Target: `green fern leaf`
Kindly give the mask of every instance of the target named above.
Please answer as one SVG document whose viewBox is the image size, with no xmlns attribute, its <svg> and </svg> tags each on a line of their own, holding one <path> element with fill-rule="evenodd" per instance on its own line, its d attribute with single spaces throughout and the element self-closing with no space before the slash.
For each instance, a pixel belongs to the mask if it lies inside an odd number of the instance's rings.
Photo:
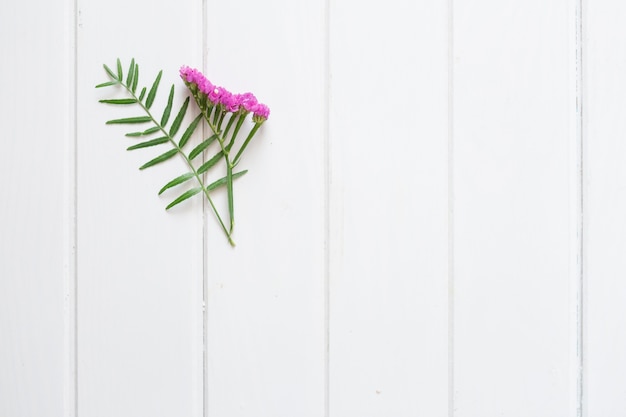
<svg viewBox="0 0 626 417">
<path fill-rule="evenodd" d="M 152 121 L 152 119 L 148 116 L 139 116 L 137 117 L 126 118 L 120 119 L 116 119 L 107 121 L 106 124 L 129 124 L 144 123 Z"/>
<path fill-rule="evenodd" d="M 137 103 L 137 100 L 133 98 L 127 98 L 123 99 L 103 99 L 98 101 L 101 103 L 115 104 L 122 105 L 133 104 Z"/>
<path fill-rule="evenodd" d="M 183 134 L 180 140 L 179 144 L 179 148 L 183 148 L 186 144 L 196 128 L 202 117 L 202 114 L 199 114 L 190 124 Z"/>
<path fill-rule="evenodd" d="M 166 137 L 161 137 L 159 138 L 153 139 L 148 141 L 142 142 L 138 144 L 128 147 L 127 150 L 131 150 L 140 149 L 142 148 L 154 146 L 166 143 L 170 140 Z"/>
<path fill-rule="evenodd" d="M 166 208 L 167 211 L 171 208 L 195 195 L 202 191 L 202 187 L 196 187 L 187 191 L 181 195 L 169 204 Z"/>
<path fill-rule="evenodd" d="M 150 108 L 153 103 L 154 100 L 158 89 L 159 84 L 162 74 L 162 69 L 158 74 L 148 94 L 146 101 L 146 108 Z"/>
<path fill-rule="evenodd" d="M 142 101 L 146 91 L 146 87 L 143 87 L 139 96 L 139 100 L 140 102 Z"/>
<path fill-rule="evenodd" d="M 109 76 L 115 80 L 120 81 L 122 81 L 118 79 L 118 78 L 109 67 L 105 64 L 103 64 L 103 66 L 105 70 L 108 74 Z"/>
<path fill-rule="evenodd" d="M 189 159 L 192 160 L 199 155 L 207 148 L 212 144 L 217 137 L 217 135 L 212 135 L 212 136 L 202 142 L 198 145 L 191 151 L 189 155 Z"/>
<path fill-rule="evenodd" d="M 220 150 L 217 154 L 208 161 L 204 163 L 198 168 L 197 172 L 198 174 L 202 174 L 206 172 L 218 162 L 222 157 L 222 151 Z"/>
<path fill-rule="evenodd" d="M 95 86 L 95 88 L 100 88 L 115 85 L 119 84 L 118 83 L 117 81 L 110 81 L 108 82 L 102 83 Z"/>
<path fill-rule="evenodd" d="M 174 85 L 172 85 L 168 99 L 168 102 L 166 107 L 164 110 L 161 121 L 161 126 L 166 126 L 167 123 L 169 119 L 170 113 L 172 108 L 174 92 Z"/>
<path fill-rule="evenodd" d="M 165 191 L 168 189 L 183 183 L 188 180 L 194 177 L 195 174 L 192 172 L 190 172 L 177 177 L 169 182 L 164 186 L 162 188 L 159 192 L 158 194 L 160 195 Z"/>
<path fill-rule="evenodd" d="M 133 81 L 134 74 L 134 70 L 135 62 L 133 57 L 131 60 L 131 62 L 129 68 L 126 82 L 127 86 L 131 86 Z"/>
<path fill-rule="evenodd" d="M 187 97 L 177 115 L 170 129 L 169 135 L 173 137 L 177 132 L 181 124 L 186 112 L 189 102 L 189 97 Z"/>
<path fill-rule="evenodd" d="M 160 131 L 162 127 L 158 126 L 154 126 L 152 127 L 147 129 L 143 131 L 127 133 L 125 136 L 130 137 L 136 137 L 149 135 Z"/>
<path fill-rule="evenodd" d="M 211 191 L 219 187 L 223 186 L 227 184 L 227 177 L 223 177 L 219 179 L 210 184 L 206 187 L 207 191 Z M 233 174 L 232 177 L 233 180 L 242 176 L 248 172 L 248 170 L 244 170 Z"/>
<path fill-rule="evenodd" d="M 169 159 L 175 155 L 179 151 L 176 149 L 171 149 L 171 150 L 164 153 L 146 163 L 139 168 L 141 170 L 148 168 L 165 161 Z"/>
<path fill-rule="evenodd" d="M 137 64 L 135 64 L 135 66 L 132 83 L 132 87 L 131 89 L 133 94 L 135 94 L 138 82 L 139 74 L 139 65 Z"/>
<path fill-rule="evenodd" d="M 117 59 L 117 70 L 118 78 L 122 83 L 123 77 L 123 73 L 120 59 L 118 57 Z"/>
</svg>

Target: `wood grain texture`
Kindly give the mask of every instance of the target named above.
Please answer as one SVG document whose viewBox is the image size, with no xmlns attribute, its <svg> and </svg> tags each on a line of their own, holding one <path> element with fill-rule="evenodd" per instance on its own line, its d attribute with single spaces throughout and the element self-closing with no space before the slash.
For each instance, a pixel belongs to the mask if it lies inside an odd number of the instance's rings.
<svg viewBox="0 0 626 417">
<path fill-rule="evenodd" d="M 455 330 L 454 337 L 454 415 L 458 417 L 498 416 L 574 416 L 570 398 L 571 380 L 577 372 L 569 366 L 575 345 L 571 343 L 569 323 L 577 318 L 571 314 L 569 288 L 571 282 L 570 253 L 570 175 L 575 174 L 570 164 L 570 144 L 577 139 L 571 127 L 571 113 L 577 108 L 570 92 L 570 50 L 575 50 L 575 37 L 570 22 L 574 10 L 572 2 L 514 1 L 454 1 L 454 257 Z"/>
<path fill-rule="evenodd" d="M 623 35 L 626 6 L 622 2 L 605 0 L 585 3 L 584 12 L 584 81 L 585 92 L 584 113 L 585 173 L 585 306 L 586 318 L 584 332 L 585 337 L 584 366 L 585 384 L 584 388 L 585 416 L 616 417 L 622 415 L 626 409 L 626 339 L 624 330 L 626 326 L 625 302 L 626 298 L 626 257 L 626 164 L 626 79 L 624 75 L 626 67 L 626 42 Z"/>
<path fill-rule="evenodd" d="M 235 250 L 229 247 L 210 222 L 207 240 L 207 408 L 209 416 L 290 417 L 317 417 L 324 414 L 324 161 L 324 1 L 295 2 L 287 0 L 270 0 L 262 2 L 207 2 L 206 75 L 215 83 L 237 92 L 251 91 L 273 109 L 270 118 L 250 145 L 239 166 L 250 171 L 235 184 Z M 226 204 L 222 197 L 220 204 L 225 212 Z"/>
<path fill-rule="evenodd" d="M 160 90 L 153 106 L 158 118 L 165 106 L 170 85 L 174 82 L 178 87 L 174 108 L 178 109 L 187 93 L 178 75 L 179 66 L 201 57 L 201 4 L 196 1 L 162 3 L 157 7 L 150 1 L 129 2 L 114 0 L 105 2 L 79 1 L 78 41 L 78 331 L 78 414 L 82 417 L 107 415 L 119 417 L 144 415 L 155 416 L 201 416 L 203 407 L 202 382 L 202 204 L 200 198 L 188 201 L 167 213 L 164 206 L 178 195 L 174 192 L 157 196 L 158 190 L 171 179 L 185 172 L 184 162 L 177 158 L 145 171 L 139 171 L 138 167 L 162 152 L 154 148 L 126 152 L 126 148 L 138 141 L 124 137 L 124 133 L 135 130 L 126 126 L 105 126 L 105 120 L 141 115 L 141 110 L 103 105 L 97 99 L 115 97 L 114 89 L 94 89 L 95 84 L 108 80 L 101 64 L 114 65 L 117 57 L 122 58 L 125 72 L 132 56 L 140 65 L 140 86 L 151 86 L 159 70 L 164 69 Z M 189 110 L 186 123 L 190 122 L 193 112 Z"/>
<path fill-rule="evenodd" d="M 448 3 L 393 0 L 383 6 L 355 1 L 330 1 L 330 20 L 330 302 L 330 326 L 329 403 L 330 415 L 336 417 L 365 416 L 448 416 L 448 410 L 448 21 Z"/>
<path fill-rule="evenodd" d="M 29 4 L 3 1 L 0 5 L 0 50 L 2 54 L 0 69 L 2 148 L 0 155 L 0 174 L 3 178 L 2 197 L 0 201 L 0 416 L 41 416 L 61 417 L 65 415 L 64 392 L 66 388 L 65 333 L 65 303 L 66 263 L 71 255 L 67 246 L 64 218 L 67 204 L 68 179 L 65 174 L 66 146 L 73 137 L 70 108 L 68 104 L 73 97 L 73 86 L 65 74 L 71 65 L 68 40 L 72 29 L 65 26 L 66 2 Z"/>
</svg>

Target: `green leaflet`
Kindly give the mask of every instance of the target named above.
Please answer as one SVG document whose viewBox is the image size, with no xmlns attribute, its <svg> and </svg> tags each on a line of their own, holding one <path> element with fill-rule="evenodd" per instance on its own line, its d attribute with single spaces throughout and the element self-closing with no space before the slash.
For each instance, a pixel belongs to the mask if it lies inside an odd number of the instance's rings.
<svg viewBox="0 0 626 417">
<path fill-rule="evenodd" d="M 152 121 L 152 119 L 148 116 L 139 116 L 137 117 L 126 118 L 120 119 L 116 119 L 107 121 L 106 124 L 127 124 L 144 123 Z"/>
<path fill-rule="evenodd" d="M 222 151 L 220 150 L 217 154 L 208 161 L 204 163 L 198 168 L 197 172 L 198 174 L 202 174 L 209 170 L 212 167 L 221 159 L 222 155 Z"/>
<path fill-rule="evenodd" d="M 139 168 L 141 170 L 145 169 L 167 160 L 174 156 L 179 151 L 176 149 L 171 149 L 171 150 L 164 153 L 146 163 Z"/>
<path fill-rule="evenodd" d="M 212 136 L 202 142 L 198 145 L 191 151 L 189 155 L 189 159 L 192 160 L 199 155 L 209 146 L 210 146 L 217 137 L 217 135 L 212 135 Z"/>
<path fill-rule="evenodd" d="M 115 85 L 119 83 L 116 81 L 110 81 L 108 82 L 102 83 L 95 86 L 95 88 L 100 88 Z"/>
<path fill-rule="evenodd" d="M 177 115 L 170 129 L 169 135 L 173 137 L 177 132 L 181 124 L 186 112 L 189 102 L 189 97 L 187 97 Z"/>
<path fill-rule="evenodd" d="M 116 80 L 121 81 L 106 64 L 103 64 L 103 66 L 105 70 L 111 78 L 115 79 Z"/>
<path fill-rule="evenodd" d="M 123 79 L 123 73 L 121 63 L 119 58 L 117 58 L 117 68 L 118 78 L 120 81 L 120 83 Z"/>
<path fill-rule="evenodd" d="M 170 203 L 166 208 L 166 211 L 183 201 L 197 194 L 202 191 L 202 187 L 196 187 L 187 191 Z"/>
<path fill-rule="evenodd" d="M 139 75 L 139 68 L 138 64 L 135 64 L 133 78 L 131 89 L 133 94 L 135 94 L 137 86 Z M 141 101 L 141 97 L 139 100 Z"/>
<path fill-rule="evenodd" d="M 161 130 L 159 126 L 155 126 L 153 127 L 148 129 L 143 132 L 144 136 L 145 135 L 151 134 L 157 132 Z"/>
<path fill-rule="evenodd" d="M 246 117 L 246 115 L 242 115 L 244 116 L 239 117 L 230 141 L 227 147 L 228 152 L 229 151 L 231 150 L 233 146 L 238 133 Z"/>
<path fill-rule="evenodd" d="M 139 96 L 139 101 L 142 101 L 146 91 L 146 87 L 143 87 Z"/>
<path fill-rule="evenodd" d="M 161 137 L 159 138 L 153 139 L 148 141 L 142 142 L 138 144 L 128 147 L 127 150 L 133 150 L 148 147 L 154 146 L 166 143 L 170 140 L 166 137 Z"/>
<path fill-rule="evenodd" d="M 158 74 L 148 94 L 146 101 L 146 108 L 150 108 L 154 101 L 159 84 L 162 74 L 162 69 Z"/>
<path fill-rule="evenodd" d="M 228 135 L 228 133 L 233 123 L 238 116 L 239 115 L 234 114 L 230 116 L 230 117 L 226 127 L 224 131 L 223 137 L 226 138 Z"/>
<path fill-rule="evenodd" d="M 165 126 L 167 123 L 169 119 L 170 113 L 172 108 L 174 92 L 174 85 L 172 85 L 168 99 L 168 102 L 166 107 L 164 110 L 161 121 L 161 126 Z"/>
<path fill-rule="evenodd" d="M 126 98 L 122 99 L 105 99 L 99 100 L 100 103 L 117 104 L 122 105 L 133 104 L 137 103 L 137 100 L 133 98 Z"/>
<path fill-rule="evenodd" d="M 133 57 L 131 60 L 131 61 L 128 72 L 126 84 L 129 86 L 131 86 L 133 81 L 134 73 L 134 68 L 135 62 Z"/>
<path fill-rule="evenodd" d="M 193 172 L 189 172 L 187 173 L 182 175 L 172 180 L 162 187 L 158 194 L 160 195 L 165 191 L 168 189 L 183 183 L 184 182 L 194 177 L 195 174 Z"/>
<path fill-rule="evenodd" d="M 230 221 L 230 232 L 231 234 L 234 226 L 234 209 L 233 186 L 233 179 L 232 166 L 228 161 L 227 166 L 227 172 L 226 181 L 227 189 L 228 205 Z"/>
<path fill-rule="evenodd" d="M 183 148 L 193 133 L 195 129 L 200 121 L 202 117 L 202 114 L 199 114 L 190 124 L 183 134 L 180 140 L 179 144 L 179 148 Z"/>
<path fill-rule="evenodd" d="M 215 181 L 206 187 L 207 191 L 211 191 L 224 185 L 228 182 L 226 177 L 223 177 Z M 242 176 L 248 172 L 248 170 L 243 170 L 232 175 L 233 180 Z"/>
<path fill-rule="evenodd" d="M 147 135 L 160 131 L 160 127 L 158 126 L 154 126 L 144 131 L 128 133 L 124 136 L 131 137 L 135 137 Z"/>
</svg>

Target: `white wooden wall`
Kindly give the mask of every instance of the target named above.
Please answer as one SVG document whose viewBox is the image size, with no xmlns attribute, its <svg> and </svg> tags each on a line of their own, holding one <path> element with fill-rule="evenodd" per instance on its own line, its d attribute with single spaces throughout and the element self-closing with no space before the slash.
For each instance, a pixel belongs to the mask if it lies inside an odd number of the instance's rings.
<svg viewBox="0 0 626 417">
<path fill-rule="evenodd" d="M 381 3 L 354 0 L 266 1 L 37 0 L 0 2 L 0 124 L 2 128 L 0 222 L 0 416 L 5 417 L 497 417 L 622 417 L 626 415 L 626 30 L 626 3 L 616 0 L 391 0 Z M 241 162 L 251 172 L 236 183 L 237 249 L 231 249 L 199 197 L 165 213 L 167 199 L 155 195 L 162 184 L 182 171 L 178 159 L 141 173 L 137 169 L 153 152 L 128 153 L 124 129 L 103 125 L 107 119 L 131 116 L 128 111 L 97 103 L 110 92 L 92 88 L 107 78 L 101 64 L 113 65 L 117 57 L 138 60 L 146 84 L 163 68 L 163 85 L 178 84 L 177 104 L 185 95 L 176 71 L 184 64 L 202 68 L 213 81 L 239 91 L 253 91 L 273 108 L 271 116 Z M 164 86 L 154 107 L 164 107 Z"/>
</svg>

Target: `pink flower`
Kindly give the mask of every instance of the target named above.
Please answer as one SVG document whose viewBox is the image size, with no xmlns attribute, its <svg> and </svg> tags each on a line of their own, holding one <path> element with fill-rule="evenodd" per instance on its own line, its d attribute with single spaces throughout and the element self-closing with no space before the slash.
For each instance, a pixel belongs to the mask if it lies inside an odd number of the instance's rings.
<svg viewBox="0 0 626 417">
<path fill-rule="evenodd" d="M 228 93 L 228 91 L 222 87 L 216 86 L 214 86 L 212 90 L 210 90 L 207 94 L 209 98 L 209 100 L 215 104 L 217 104 L 221 103 L 221 97 L 226 93 Z"/>
<path fill-rule="evenodd" d="M 195 75 L 193 82 L 197 85 L 198 90 L 205 95 L 214 88 L 211 82 L 207 79 L 199 72 Z"/>
<path fill-rule="evenodd" d="M 242 94 L 234 94 L 222 87 L 213 85 L 199 70 L 183 65 L 180 69 L 180 76 L 188 87 L 195 85 L 198 91 L 208 97 L 208 98 L 213 105 L 221 104 L 224 110 L 235 113 L 240 111 L 247 112 L 253 112 L 253 121 L 258 123 L 264 121 L 269 117 L 270 111 L 268 106 L 258 102 L 254 94 L 249 92 Z"/>
<path fill-rule="evenodd" d="M 244 110 L 248 112 L 253 111 L 255 107 L 258 103 L 256 98 L 252 93 L 248 92 L 241 95 L 241 105 L 244 109 Z"/>
<path fill-rule="evenodd" d="M 180 71 L 180 75 L 183 80 L 187 82 L 190 82 L 189 73 L 190 75 L 191 70 L 192 69 L 187 66 L 181 66 Z"/>
<path fill-rule="evenodd" d="M 262 122 L 268 119 L 270 112 L 270 110 L 268 106 L 264 104 L 260 103 L 259 103 L 254 107 L 254 111 L 253 120 L 256 123 Z"/>
<path fill-rule="evenodd" d="M 207 94 L 214 89 L 213 85 L 199 70 L 191 68 L 187 66 L 182 66 L 180 70 L 180 75 L 183 80 L 188 84 L 195 84 L 200 92 Z"/>
<path fill-rule="evenodd" d="M 241 94 L 232 94 L 228 91 L 226 95 L 225 93 L 220 99 L 221 103 L 223 104 L 227 111 L 235 113 L 238 112 L 241 104 Z"/>
</svg>

